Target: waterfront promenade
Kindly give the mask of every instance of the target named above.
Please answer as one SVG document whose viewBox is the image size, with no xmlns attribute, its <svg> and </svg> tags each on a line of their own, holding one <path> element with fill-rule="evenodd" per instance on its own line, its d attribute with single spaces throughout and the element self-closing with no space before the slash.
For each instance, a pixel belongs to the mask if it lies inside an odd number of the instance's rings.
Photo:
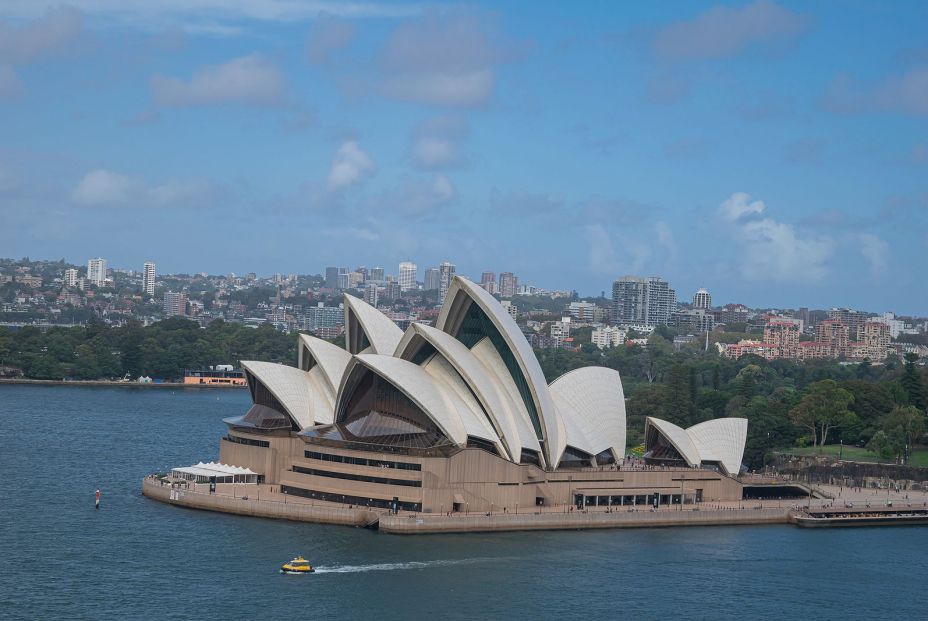
<svg viewBox="0 0 928 621">
<path fill-rule="evenodd" d="M 143 480 L 142 493 L 149 498 L 184 507 L 258 517 L 365 527 L 376 527 L 385 532 L 403 534 L 505 531 L 731 525 L 738 524 L 787 524 L 791 510 L 800 507 L 822 508 L 850 504 L 857 508 L 886 506 L 889 501 L 896 507 L 928 507 L 928 493 L 921 491 L 902 491 L 819 486 L 819 491 L 831 498 L 775 499 L 716 502 L 664 506 L 654 509 L 647 507 L 590 507 L 580 510 L 570 505 L 505 509 L 487 512 L 432 513 L 404 512 L 392 515 L 386 510 L 309 499 L 282 494 L 273 485 L 218 484 L 215 493 L 209 493 L 208 484 L 182 484 L 173 486 L 151 476 Z"/>
</svg>

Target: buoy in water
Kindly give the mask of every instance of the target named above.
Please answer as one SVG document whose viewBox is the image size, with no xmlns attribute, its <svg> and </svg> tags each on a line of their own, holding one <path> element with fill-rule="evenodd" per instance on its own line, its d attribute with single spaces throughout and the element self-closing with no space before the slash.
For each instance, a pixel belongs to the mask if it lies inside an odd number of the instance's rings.
<svg viewBox="0 0 928 621">
<path fill-rule="evenodd" d="M 99 509 L 100 505 L 101 493 L 99 489 L 98 488 L 95 492 L 95 509 Z"/>
</svg>

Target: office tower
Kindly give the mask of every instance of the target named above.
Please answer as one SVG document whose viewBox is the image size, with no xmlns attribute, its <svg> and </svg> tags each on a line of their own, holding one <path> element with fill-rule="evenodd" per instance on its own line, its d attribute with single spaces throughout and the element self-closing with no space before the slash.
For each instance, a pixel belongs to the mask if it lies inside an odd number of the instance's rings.
<svg viewBox="0 0 928 621">
<path fill-rule="evenodd" d="M 77 287 L 78 270 L 74 268 L 67 268 L 64 273 L 64 283 L 66 287 Z"/>
<path fill-rule="evenodd" d="M 613 323 L 620 325 L 641 325 L 650 327 L 668 323 L 677 309 L 676 294 L 666 281 L 658 277 L 643 278 L 635 276 L 625 276 L 613 282 Z"/>
<path fill-rule="evenodd" d="M 439 280 L 440 300 L 444 300 L 445 297 L 455 274 L 455 265 L 448 262 L 442 262 L 439 267 Z"/>
<path fill-rule="evenodd" d="M 165 316 L 169 317 L 174 316 L 182 316 L 186 315 L 187 309 L 187 297 L 185 293 L 165 292 L 164 297 L 163 308 Z"/>
<path fill-rule="evenodd" d="M 648 310 L 648 325 L 656 326 L 657 325 L 668 324 L 671 318 L 677 309 L 677 303 L 675 290 L 669 287 L 669 283 L 658 277 L 648 277 L 648 284 L 647 302 Z"/>
<path fill-rule="evenodd" d="M 372 306 L 376 307 L 378 303 L 378 286 L 374 283 L 368 283 L 365 288 L 365 292 L 364 301 Z"/>
<path fill-rule="evenodd" d="M 426 268 L 424 276 L 424 290 L 436 290 L 440 289 L 440 272 L 438 268 Z"/>
<path fill-rule="evenodd" d="M 647 281 L 643 278 L 628 275 L 613 282 L 613 323 L 617 325 L 647 325 Z"/>
<path fill-rule="evenodd" d="M 326 288 L 333 289 L 338 289 L 338 275 L 339 271 L 337 267 L 325 267 L 325 284 Z"/>
<path fill-rule="evenodd" d="M 384 280 L 384 269 L 381 267 L 374 267 L 370 269 L 369 278 L 370 280 L 380 282 Z"/>
<path fill-rule="evenodd" d="M 153 296 L 155 291 L 156 265 L 154 262 L 149 261 L 144 263 L 143 268 L 142 290 L 145 295 Z"/>
<path fill-rule="evenodd" d="M 497 293 L 498 290 L 496 280 L 496 276 L 494 272 L 483 272 L 481 276 L 481 287 L 485 289 L 489 293 L 492 295 Z"/>
<path fill-rule="evenodd" d="M 694 293 L 692 302 L 695 309 L 711 309 L 711 294 L 704 288 L 700 288 Z"/>
<path fill-rule="evenodd" d="M 398 274 L 398 281 L 401 291 L 405 292 L 415 288 L 416 284 L 417 268 L 417 264 L 407 261 L 399 263 Z"/>
<path fill-rule="evenodd" d="M 107 263 L 105 259 L 101 258 L 97 258 L 88 260 L 87 275 L 87 280 L 96 285 L 101 287 L 104 283 L 106 278 Z"/>
<path fill-rule="evenodd" d="M 511 298 L 516 294 L 518 285 L 518 278 L 513 273 L 507 272 L 502 272 L 499 277 L 499 286 L 498 288 L 500 296 L 504 298 Z"/>
<path fill-rule="evenodd" d="M 349 272 L 347 267 L 339 267 L 337 274 L 337 284 L 336 288 L 343 290 L 348 289 L 350 285 L 349 280 Z"/>
</svg>

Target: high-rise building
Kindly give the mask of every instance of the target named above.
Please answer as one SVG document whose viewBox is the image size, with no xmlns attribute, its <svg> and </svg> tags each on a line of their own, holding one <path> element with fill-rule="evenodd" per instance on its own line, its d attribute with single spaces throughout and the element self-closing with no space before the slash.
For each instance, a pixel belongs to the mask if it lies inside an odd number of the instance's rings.
<svg viewBox="0 0 928 621">
<path fill-rule="evenodd" d="M 326 288 L 333 289 L 338 289 L 338 277 L 339 271 L 337 267 L 325 267 L 325 284 Z"/>
<path fill-rule="evenodd" d="M 859 329 L 859 340 L 858 347 L 861 351 L 862 357 L 866 357 L 876 361 L 881 361 L 886 357 L 890 342 L 891 336 L 891 330 L 889 325 L 881 320 L 872 319 L 863 323 Z"/>
<path fill-rule="evenodd" d="M 645 325 L 647 320 L 647 281 L 643 278 L 632 276 L 625 276 L 613 282 L 613 323 L 619 325 Z"/>
<path fill-rule="evenodd" d="M 374 283 L 370 283 L 366 285 L 365 290 L 364 301 L 372 306 L 376 307 L 378 303 L 378 285 Z"/>
<path fill-rule="evenodd" d="M 483 272 L 481 276 L 481 287 L 485 289 L 489 293 L 492 295 L 497 293 L 498 290 L 496 280 L 496 276 L 494 272 Z"/>
<path fill-rule="evenodd" d="M 392 280 L 387 282 L 384 288 L 384 299 L 393 300 L 399 299 L 401 296 L 401 291 L 399 283 Z"/>
<path fill-rule="evenodd" d="M 592 331 L 591 338 L 592 343 L 600 349 L 615 347 L 624 343 L 626 336 L 626 331 L 618 327 L 603 326 Z"/>
<path fill-rule="evenodd" d="M 849 337 L 850 341 L 859 341 L 861 338 L 858 331 L 866 321 L 867 317 L 864 313 L 853 309 L 843 308 L 832 308 L 828 313 L 828 318 L 839 321 L 848 327 Z"/>
<path fill-rule="evenodd" d="M 344 288 L 355 289 L 360 288 L 364 280 L 364 276 L 362 273 L 355 271 L 347 273 L 347 286 Z"/>
<path fill-rule="evenodd" d="M 831 357 L 840 357 L 848 354 L 849 334 L 849 327 L 838 319 L 829 319 L 821 322 L 816 326 L 816 342 L 823 344 L 827 349 Z"/>
<path fill-rule="evenodd" d="M 771 318 L 766 322 L 764 330 L 764 343 L 771 344 L 774 348 L 774 354 L 776 358 L 780 358 L 793 359 L 798 357 L 800 326 L 799 320 L 791 320 L 779 318 Z"/>
<path fill-rule="evenodd" d="M 669 323 L 677 309 L 676 293 L 667 282 L 658 277 L 644 278 L 630 275 L 621 277 L 613 283 L 613 322 L 618 325 L 633 325 L 654 326 Z"/>
<path fill-rule="evenodd" d="M 561 321 L 555 321 L 551 323 L 550 330 L 550 336 L 554 343 L 554 348 L 560 348 L 570 336 L 570 327 L 571 317 L 562 317 Z"/>
<path fill-rule="evenodd" d="M 516 295 L 518 284 L 518 279 L 512 272 L 502 272 L 499 277 L 499 293 L 502 298 L 510 298 Z"/>
<path fill-rule="evenodd" d="M 165 292 L 164 296 L 163 309 L 165 316 L 169 317 L 174 316 L 184 316 L 187 312 L 187 297 L 185 293 Z"/>
<path fill-rule="evenodd" d="M 692 302 L 695 309 L 711 309 L 711 294 L 704 288 L 700 288 L 694 293 Z"/>
<path fill-rule="evenodd" d="M 384 269 L 381 267 L 372 267 L 369 274 L 369 279 L 373 281 L 382 282 L 384 279 Z"/>
<path fill-rule="evenodd" d="M 78 279 L 78 270 L 74 268 L 67 268 L 64 273 L 64 283 L 66 287 L 76 287 Z"/>
<path fill-rule="evenodd" d="M 107 262 L 104 258 L 88 259 L 87 276 L 87 280 L 93 284 L 101 287 L 104 283 L 106 278 Z"/>
<path fill-rule="evenodd" d="M 155 291 L 156 265 L 154 262 L 149 261 L 144 263 L 143 268 L 142 290 L 145 295 L 153 296 Z"/>
<path fill-rule="evenodd" d="M 350 288 L 349 275 L 349 271 L 347 267 L 339 267 L 337 274 L 337 283 L 336 288 L 343 290 Z"/>
<path fill-rule="evenodd" d="M 455 274 L 455 265 L 448 262 L 442 262 L 439 267 L 439 280 L 440 300 L 443 302 Z"/>
<path fill-rule="evenodd" d="M 405 292 L 414 289 L 416 286 L 417 266 L 414 262 L 404 261 L 399 264 L 398 273 L 398 281 L 401 291 Z"/>
<path fill-rule="evenodd" d="M 514 320 L 518 320 L 518 307 L 509 300 L 502 300 L 501 303 L 502 306 Z"/>
<path fill-rule="evenodd" d="M 670 319 L 676 311 L 678 307 L 675 290 L 669 287 L 669 283 L 658 277 L 648 277 L 648 283 L 647 304 L 648 310 L 647 315 L 648 319 L 646 325 L 656 326 L 669 323 Z"/>
<path fill-rule="evenodd" d="M 436 290 L 440 289 L 440 272 L 438 268 L 426 268 L 424 275 L 424 290 Z"/>
</svg>

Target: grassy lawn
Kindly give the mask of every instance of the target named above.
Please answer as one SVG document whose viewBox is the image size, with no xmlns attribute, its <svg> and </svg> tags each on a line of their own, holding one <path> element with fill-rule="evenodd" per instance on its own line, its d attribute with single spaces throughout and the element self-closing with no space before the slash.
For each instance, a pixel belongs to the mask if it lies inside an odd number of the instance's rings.
<svg viewBox="0 0 928 621">
<path fill-rule="evenodd" d="M 842 460 L 875 463 L 894 463 L 890 460 L 880 459 L 878 455 L 863 448 L 845 445 L 842 450 L 841 445 L 827 445 L 823 447 L 805 447 L 784 449 L 783 452 L 798 455 L 824 455 L 838 457 L 840 452 Z M 910 458 L 909 465 L 923 467 L 928 467 L 928 448 L 920 447 L 914 449 Z"/>
</svg>

